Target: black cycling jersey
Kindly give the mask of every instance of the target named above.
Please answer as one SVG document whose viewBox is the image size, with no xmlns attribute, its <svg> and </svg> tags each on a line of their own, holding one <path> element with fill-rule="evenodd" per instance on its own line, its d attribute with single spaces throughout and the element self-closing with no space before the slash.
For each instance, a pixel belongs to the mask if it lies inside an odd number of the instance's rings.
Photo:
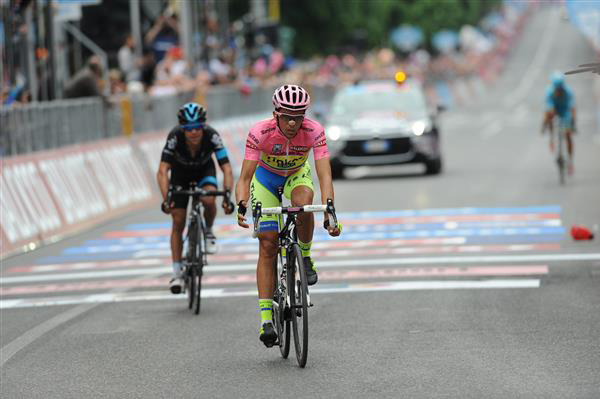
<svg viewBox="0 0 600 399">
<path fill-rule="evenodd" d="M 205 168 L 210 167 L 209 163 L 214 167 L 211 156 L 213 151 L 220 166 L 229 162 L 227 152 L 220 136 L 212 127 L 206 125 L 203 129 L 203 134 L 200 145 L 194 157 L 193 158 L 186 144 L 185 134 L 179 126 L 174 127 L 170 132 L 162 152 L 161 162 L 171 163 L 172 173 L 181 172 L 187 174 L 195 174 L 200 172 Z"/>
<path fill-rule="evenodd" d="M 168 162 L 171 166 L 170 184 L 184 188 L 188 188 L 190 182 L 195 182 L 200 186 L 213 185 L 216 189 L 217 185 L 215 165 L 211 155 L 214 153 L 220 165 L 229 163 L 227 152 L 219 135 L 214 129 L 209 126 L 203 128 L 203 134 L 200 145 L 194 157 L 193 158 L 186 144 L 185 134 L 181 128 L 177 126 L 170 131 L 165 146 L 162 151 L 161 162 Z M 174 208 L 187 208 L 189 197 L 184 195 L 174 197 Z"/>
</svg>

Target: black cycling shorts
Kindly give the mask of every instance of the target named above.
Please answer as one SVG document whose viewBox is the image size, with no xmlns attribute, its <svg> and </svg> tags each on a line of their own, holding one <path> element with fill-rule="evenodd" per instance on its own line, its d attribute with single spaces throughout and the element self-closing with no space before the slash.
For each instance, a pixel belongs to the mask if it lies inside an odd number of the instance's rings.
<svg viewBox="0 0 600 399">
<path fill-rule="evenodd" d="M 191 182 L 196 182 L 198 187 L 203 187 L 207 185 L 211 185 L 217 188 L 218 184 L 216 178 L 216 171 L 214 162 L 208 162 L 203 169 L 204 170 L 191 172 L 185 170 L 181 170 L 173 168 L 171 170 L 170 184 L 174 186 L 180 186 L 182 189 L 187 190 Z M 173 198 L 174 204 L 174 208 L 181 208 L 186 209 L 189 201 L 189 196 L 185 195 L 174 195 Z"/>
</svg>

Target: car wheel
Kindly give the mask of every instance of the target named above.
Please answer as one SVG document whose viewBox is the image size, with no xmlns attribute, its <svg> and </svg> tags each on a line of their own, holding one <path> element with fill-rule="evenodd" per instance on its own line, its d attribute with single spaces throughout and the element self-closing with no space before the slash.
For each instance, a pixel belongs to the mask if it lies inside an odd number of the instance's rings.
<svg viewBox="0 0 600 399">
<path fill-rule="evenodd" d="M 344 177 L 343 170 L 344 172 L 344 166 L 340 162 L 336 160 L 332 160 L 331 163 L 332 178 L 335 179 L 343 179 Z"/>
<path fill-rule="evenodd" d="M 442 168 L 442 163 L 441 158 L 437 158 L 437 159 L 432 160 L 425 163 L 426 168 L 425 173 L 427 175 L 433 175 L 438 174 L 441 172 Z"/>
</svg>

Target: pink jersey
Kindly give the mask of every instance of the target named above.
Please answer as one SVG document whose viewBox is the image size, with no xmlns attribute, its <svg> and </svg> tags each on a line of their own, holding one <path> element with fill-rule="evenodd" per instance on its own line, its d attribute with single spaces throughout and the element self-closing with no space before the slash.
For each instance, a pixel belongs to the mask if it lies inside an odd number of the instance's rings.
<svg viewBox="0 0 600 399">
<path fill-rule="evenodd" d="M 305 118 L 295 137 L 288 139 L 277 129 L 275 117 L 257 123 L 250 130 L 246 142 L 245 159 L 260 161 L 259 165 L 272 172 L 282 176 L 288 176 L 299 170 L 307 160 L 310 149 L 314 148 L 314 159 L 318 160 L 329 156 L 324 129 L 318 122 Z"/>
</svg>

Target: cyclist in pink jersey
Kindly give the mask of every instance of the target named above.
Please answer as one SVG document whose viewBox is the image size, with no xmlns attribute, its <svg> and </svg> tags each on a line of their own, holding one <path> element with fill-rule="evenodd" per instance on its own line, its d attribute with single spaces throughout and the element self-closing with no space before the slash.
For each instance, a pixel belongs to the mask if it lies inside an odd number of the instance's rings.
<svg viewBox="0 0 600 399">
<path fill-rule="evenodd" d="M 273 96 L 274 111 L 273 118 L 259 122 L 251 128 L 247 138 L 245 157 L 236 189 L 236 200 L 238 204 L 238 225 L 249 229 L 245 216 L 249 199 L 252 207 L 259 201 L 266 207 L 275 207 L 281 204 L 281 193 L 290 200 L 294 207 L 313 204 L 314 188 L 311 175 L 310 165 L 307 161 L 310 150 L 313 149 L 316 170 L 321 190 L 321 200 L 323 204 L 334 197 L 329 155 L 326 144 L 324 128 L 317 122 L 304 117 L 305 113 L 310 103 L 310 96 L 302 87 L 294 85 L 283 85 L 276 90 Z M 278 224 L 276 216 L 263 216 L 260 221 L 258 234 L 259 244 L 259 257 L 257 267 L 257 283 L 261 316 L 260 339 L 268 348 L 278 339 L 272 321 L 272 302 L 274 286 L 274 270 L 277 252 Z M 305 213 L 298 216 L 298 237 L 310 286 L 318 281 L 317 270 L 310 256 L 314 227 L 314 213 Z M 331 226 L 327 222 L 324 226 L 331 236 L 339 236 L 342 226 Z"/>
</svg>

